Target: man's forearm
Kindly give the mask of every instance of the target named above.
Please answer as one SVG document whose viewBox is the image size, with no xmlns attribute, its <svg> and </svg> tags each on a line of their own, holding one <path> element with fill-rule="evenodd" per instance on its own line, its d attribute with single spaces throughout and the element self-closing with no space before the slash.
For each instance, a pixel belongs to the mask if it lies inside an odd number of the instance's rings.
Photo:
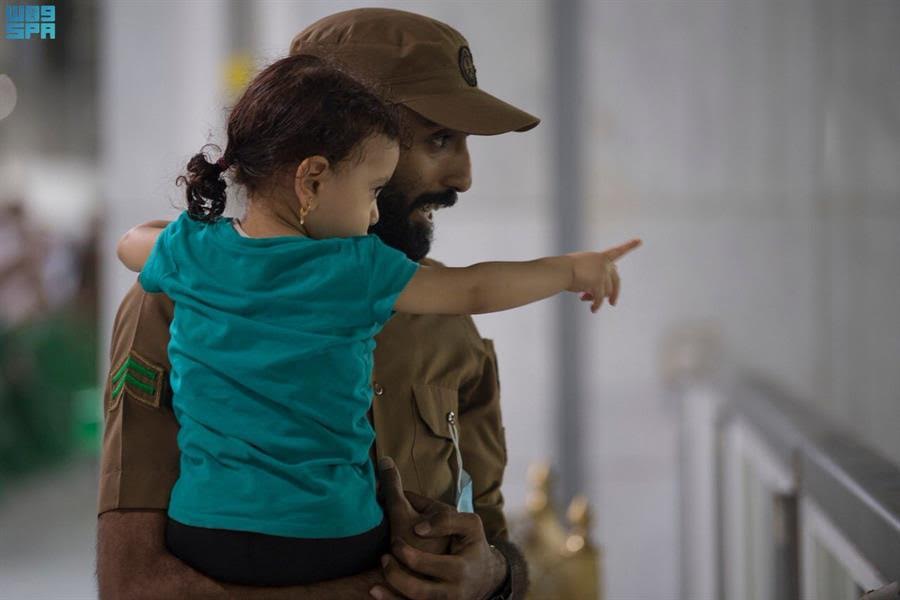
<svg viewBox="0 0 900 600">
<path fill-rule="evenodd" d="M 523 600 L 528 590 L 529 585 L 528 566 L 523 555 L 517 546 L 506 540 L 495 540 L 490 543 L 506 558 L 509 574 L 511 594 L 511 600 Z"/>
<path fill-rule="evenodd" d="M 252 587 L 223 584 L 207 577 L 182 562 L 168 552 L 163 542 L 166 517 L 162 511 L 109 511 L 101 515 L 98 520 L 97 565 L 98 588 L 101 600 L 131 600 L 167 598 L 187 598 L 199 600 L 229 598 L 244 600 L 270 599 L 275 600 L 302 598 L 312 600 L 339 598 L 369 598 L 368 591 L 373 585 L 384 581 L 380 570 L 372 570 L 350 577 L 302 586 L 280 587 Z"/>
</svg>

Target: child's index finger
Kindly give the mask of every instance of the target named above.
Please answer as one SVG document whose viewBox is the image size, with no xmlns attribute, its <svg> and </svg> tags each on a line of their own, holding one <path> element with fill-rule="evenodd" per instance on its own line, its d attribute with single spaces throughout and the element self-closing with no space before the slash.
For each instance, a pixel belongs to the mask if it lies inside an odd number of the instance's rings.
<svg viewBox="0 0 900 600">
<path fill-rule="evenodd" d="M 613 260 L 617 260 L 634 249 L 642 245 L 642 239 L 637 238 L 606 251 L 604 253 L 609 258 Z"/>
</svg>

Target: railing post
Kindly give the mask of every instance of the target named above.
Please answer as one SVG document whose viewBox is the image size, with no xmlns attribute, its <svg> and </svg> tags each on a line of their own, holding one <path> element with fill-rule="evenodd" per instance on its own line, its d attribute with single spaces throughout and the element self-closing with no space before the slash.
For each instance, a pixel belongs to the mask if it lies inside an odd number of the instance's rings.
<svg viewBox="0 0 900 600">
<path fill-rule="evenodd" d="M 712 599 L 718 597 L 716 517 L 716 473 L 717 437 L 716 424 L 723 399 L 712 384 L 719 369 L 720 335 L 716 323 L 700 322 L 685 324 L 669 333 L 664 340 L 661 361 L 662 376 L 671 395 L 679 421 L 679 471 L 678 484 L 680 556 L 680 597 L 684 599 Z"/>
<path fill-rule="evenodd" d="M 798 500 L 796 494 L 776 494 L 773 499 L 774 539 L 775 543 L 774 554 L 775 563 L 774 570 L 774 598 L 781 600 L 793 600 L 799 597 L 799 559 Z"/>
</svg>

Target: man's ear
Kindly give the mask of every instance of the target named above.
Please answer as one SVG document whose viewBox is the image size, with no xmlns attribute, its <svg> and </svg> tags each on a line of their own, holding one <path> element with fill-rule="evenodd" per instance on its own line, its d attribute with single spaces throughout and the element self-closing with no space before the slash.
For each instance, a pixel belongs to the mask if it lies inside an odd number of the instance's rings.
<svg viewBox="0 0 900 600">
<path fill-rule="evenodd" d="M 294 180 L 294 190 L 302 208 L 312 212 L 318 204 L 318 195 L 322 183 L 329 173 L 329 161 L 324 157 L 316 155 L 304 159 L 297 167 Z"/>
</svg>

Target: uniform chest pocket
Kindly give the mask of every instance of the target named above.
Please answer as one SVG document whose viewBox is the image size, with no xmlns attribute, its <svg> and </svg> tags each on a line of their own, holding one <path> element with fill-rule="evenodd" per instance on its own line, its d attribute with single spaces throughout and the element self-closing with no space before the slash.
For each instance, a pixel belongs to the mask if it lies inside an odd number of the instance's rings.
<svg viewBox="0 0 900 600">
<path fill-rule="evenodd" d="M 455 488 L 457 463 L 450 423 L 458 424 L 458 393 L 456 389 L 427 384 L 413 384 L 413 393 L 418 416 L 413 443 L 413 459 L 421 494 L 453 504 L 455 500 Z"/>
</svg>

